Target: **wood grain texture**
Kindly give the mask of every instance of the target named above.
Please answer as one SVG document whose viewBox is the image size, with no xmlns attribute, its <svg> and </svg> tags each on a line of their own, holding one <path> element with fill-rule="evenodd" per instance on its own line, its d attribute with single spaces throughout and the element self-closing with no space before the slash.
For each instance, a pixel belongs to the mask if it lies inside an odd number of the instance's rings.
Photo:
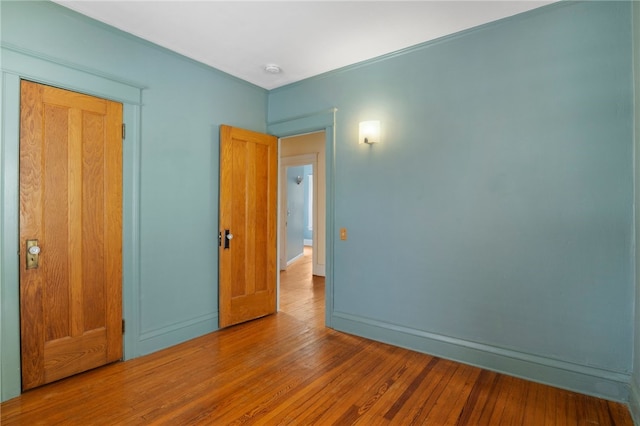
<svg viewBox="0 0 640 426">
<path fill-rule="evenodd" d="M 276 298 L 275 287 L 276 283 L 277 245 L 276 237 L 277 203 L 277 137 L 221 125 L 220 140 L 220 202 L 219 213 L 220 232 L 224 240 L 225 230 L 229 230 L 233 236 L 228 248 L 224 248 L 224 241 L 219 251 L 219 309 L 220 327 L 225 327 L 276 312 Z"/>
<path fill-rule="evenodd" d="M 122 328 L 122 288 L 123 264 L 122 234 L 123 226 L 122 220 L 123 214 L 123 177 L 122 166 L 123 152 L 122 129 L 123 104 L 115 102 L 108 102 L 106 114 L 106 140 L 110 142 L 104 147 L 104 162 L 105 168 L 104 173 L 105 185 L 103 217 L 105 233 L 104 242 L 104 273 L 105 277 L 106 329 L 107 346 L 106 361 L 113 362 L 122 359 L 123 355 Z"/>
<path fill-rule="evenodd" d="M 122 118 L 122 104 L 30 82 L 24 80 L 21 85 L 20 195 L 20 238 L 23 245 L 27 239 L 38 239 L 41 248 L 39 269 L 21 269 L 21 346 L 23 389 L 27 389 L 120 359 L 122 355 L 121 309 L 122 273 L 122 164 L 122 143 L 120 133 Z"/>
<path fill-rule="evenodd" d="M 43 148 L 43 162 L 41 170 L 44 190 L 42 192 L 44 211 L 41 219 L 43 232 L 37 234 L 43 249 L 40 267 L 47 284 L 44 289 L 44 297 L 47 302 L 43 304 L 45 333 L 45 341 L 55 340 L 70 335 L 71 327 L 67 313 L 70 308 L 69 291 L 70 273 L 69 262 L 67 262 L 69 225 L 68 220 L 68 211 L 69 197 L 67 179 L 69 173 L 68 160 L 68 128 L 69 116 L 68 108 L 49 104 L 43 104 L 45 130 L 47 142 Z"/>
<path fill-rule="evenodd" d="M 47 251 L 47 242 L 44 236 L 42 219 L 44 198 L 40 171 L 43 167 L 43 155 L 41 144 L 43 133 L 43 87 L 23 80 L 21 84 L 20 165 L 20 266 L 21 336 L 22 349 L 21 354 L 22 384 L 24 390 L 44 383 L 44 342 L 41 336 L 46 333 L 45 322 L 44 310 L 40 308 L 42 304 L 43 296 L 42 275 L 38 269 L 26 269 L 25 242 L 29 239 L 39 239 L 40 248 Z M 24 315 L 26 309 L 30 314 Z"/>
<path fill-rule="evenodd" d="M 2 405 L 2 424 L 135 425 L 432 425 L 480 426 L 509 425 L 542 426 L 587 425 L 632 426 L 629 410 L 624 405 L 531 382 L 466 365 L 336 332 L 324 327 L 324 279 L 311 276 L 311 253 L 307 251 L 304 257 L 281 274 L 281 312 L 219 331 L 135 360 L 113 364 L 30 391 Z"/>
</svg>

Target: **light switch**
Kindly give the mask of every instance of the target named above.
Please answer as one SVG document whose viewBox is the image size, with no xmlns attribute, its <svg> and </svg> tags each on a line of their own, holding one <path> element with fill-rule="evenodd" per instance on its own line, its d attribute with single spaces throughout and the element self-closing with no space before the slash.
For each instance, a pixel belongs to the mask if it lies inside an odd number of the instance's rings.
<svg viewBox="0 0 640 426">
<path fill-rule="evenodd" d="M 340 239 L 343 240 L 347 240 L 347 232 L 346 228 L 340 228 Z"/>
</svg>

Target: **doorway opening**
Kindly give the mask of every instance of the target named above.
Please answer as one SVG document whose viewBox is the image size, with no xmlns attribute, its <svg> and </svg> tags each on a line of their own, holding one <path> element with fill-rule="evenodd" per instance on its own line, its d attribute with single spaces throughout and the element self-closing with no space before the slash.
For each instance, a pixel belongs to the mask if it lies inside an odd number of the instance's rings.
<svg viewBox="0 0 640 426">
<path fill-rule="evenodd" d="M 280 139 L 280 180 L 279 191 L 280 195 L 279 210 L 279 281 L 278 292 L 279 310 L 298 316 L 304 321 L 309 321 L 317 315 L 319 309 L 324 310 L 325 245 L 326 223 L 326 189 L 325 130 Z"/>
<path fill-rule="evenodd" d="M 314 184 L 314 169 L 317 168 L 315 154 L 310 154 L 309 158 L 313 163 L 301 165 L 283 165 L 281 186 L 282 190 L 282 202 L 281 206 L 282 216 L 282 239 L 281 270 L 286 270 L 288 266 L 302 258 L 306 251 L 311 255 L 313 250 Z M 286 158 L 290 160 L 291 156 Z"/>
</svg>

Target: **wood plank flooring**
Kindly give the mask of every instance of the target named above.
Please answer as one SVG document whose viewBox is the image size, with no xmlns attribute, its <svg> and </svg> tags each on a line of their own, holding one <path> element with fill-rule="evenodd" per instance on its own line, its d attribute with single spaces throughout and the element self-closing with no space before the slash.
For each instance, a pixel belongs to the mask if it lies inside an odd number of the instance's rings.
<svg viewBox="0 0 640 426">
<path fill-rule="evenodd" d="M 310 276 L 310 252 L 281 275 L 281 311 L 277 314 L 207 335 L 144 357 L 107 366 L 30 391 L 1 405 L 1 425 L 352 425 L 456 425 L 460 426 L 505 425 L 608 425 L 629 426 L 633 424 L 625 405 L 566 391 L 360 338 L 324 328 L 324 279 Z"/>
</svg>

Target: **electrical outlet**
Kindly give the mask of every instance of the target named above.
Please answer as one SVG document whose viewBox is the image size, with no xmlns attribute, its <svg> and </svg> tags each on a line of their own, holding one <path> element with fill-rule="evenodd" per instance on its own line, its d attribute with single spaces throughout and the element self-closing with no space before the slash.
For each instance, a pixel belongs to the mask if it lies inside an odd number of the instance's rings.
<svg viewBox="0 0 640 426">
<path fill-rule="evenodd" d="M 347 240 L 347 232 L 346 228 L 340 228 L 340 239 L 343 240 Z"/>
</svg>

